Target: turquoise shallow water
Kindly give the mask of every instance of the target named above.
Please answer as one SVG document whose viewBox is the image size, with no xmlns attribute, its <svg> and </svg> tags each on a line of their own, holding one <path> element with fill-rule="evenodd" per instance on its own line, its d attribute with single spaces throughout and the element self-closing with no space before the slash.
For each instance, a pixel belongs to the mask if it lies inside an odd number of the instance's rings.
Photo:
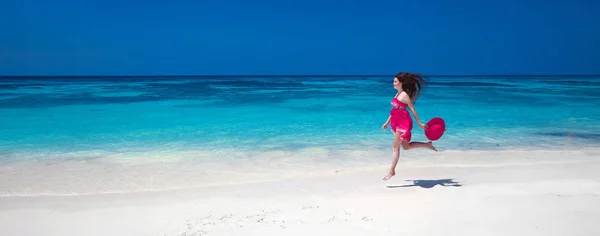
<svg viewBox="0 0 600 236">
<path fill-rule="evenodd" d="M 393 138 L 389 130 L 383 132 L 380 128 L 389 115 L 390 101 L 395 94 L 391 77 L 211 77 L 57 78 L 0 78 L 0 162 L 28 160 L 71 159 L 77 160 L 132 153 L 163 153 L 185 151 L 201 151 L 206 154 L 188 158 L 230 158 L 237 153 L 282 150 L 292 152 L 309 148 L 372 150 L 389 149 Z M 434 117 L 444 117 L 448 130 L 442 139 L 434 143 L 439 150 L 486 150 L 522 148 L 549 149 L 577 146 L 583 147 L 598 146 L 600 142 L 600 77 L 435 77 L 427 78 L 430 84 L 416 104 L 417 111 L 424 122 Z M 413 130 L 413 141 L 426 141 L 423 131 L 417 125 Z"/>
</svg>

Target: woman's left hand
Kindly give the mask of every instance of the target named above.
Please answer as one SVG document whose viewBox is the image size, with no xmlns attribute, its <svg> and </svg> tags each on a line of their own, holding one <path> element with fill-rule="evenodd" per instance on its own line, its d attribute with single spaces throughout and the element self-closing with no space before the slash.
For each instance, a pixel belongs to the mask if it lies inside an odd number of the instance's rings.
<svg viewBox="0 0 600 236">
<path fill-rule="evenodd" d="M 429 129 L 428 128 L 428 126 L 421 123 L 419 123 L 419 126 L 425 130 Z"/>
</svg>

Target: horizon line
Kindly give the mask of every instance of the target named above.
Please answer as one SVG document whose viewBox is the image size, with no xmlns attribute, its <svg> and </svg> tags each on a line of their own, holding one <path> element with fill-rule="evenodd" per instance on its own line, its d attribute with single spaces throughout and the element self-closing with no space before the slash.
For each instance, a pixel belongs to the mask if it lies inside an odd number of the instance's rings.
<svg viewBox="0 0 600 236">
<path fill-rule="evenodd" d="M 104 78 L 111 77 L 130 78 L 149 77 L 153 78 L 160 77 L 199 77 L 203 78 L 214 77 L 265 77 L 269 78 L 284 77 L 392 77 L 396 74 L 383 75 L 385 74 L 269 74 L 264 75 L 256 74 L 246 74 L 248 75 L 241 74 L 237 75 L 233 74 L 228 75 L 226 74 L 216 74 L 212 75 L 208 74 L 202 75 L 195 75 L 191 74 L 187 75 L 145 75 L 142 74 L 138 75 L 0 75 L 0 78 L 76 78 Z M 589 76 L 600 76 L 600 74 L 469 74 L 471 75 L 466 74 L 462 75 L 458 74 L 420 74 L 426 77 L 507 77 L 529 77 L 544 76 L 548 77 L 569 76 L 578 76 L 582 77 Z"/>
</svg>

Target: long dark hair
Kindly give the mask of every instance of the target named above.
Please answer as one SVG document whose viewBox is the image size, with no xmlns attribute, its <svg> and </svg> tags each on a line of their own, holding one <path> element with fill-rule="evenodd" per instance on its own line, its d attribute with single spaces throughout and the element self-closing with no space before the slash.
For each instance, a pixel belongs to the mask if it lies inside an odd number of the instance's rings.
<svg viewBox="0 0 600 236">
<path fill-rule="evenodd" d="M 416 101 L 419 98 L 421 89 L 427 86 L 427 82 L 422 78 L 422 75 L 418 74 L 414 74 L 406 72 L 400 72 L 394 77 L 398 79 L 398 81 L 402 83 L 402 89 L 408 94 L 414 104 Z"/>
</svg>

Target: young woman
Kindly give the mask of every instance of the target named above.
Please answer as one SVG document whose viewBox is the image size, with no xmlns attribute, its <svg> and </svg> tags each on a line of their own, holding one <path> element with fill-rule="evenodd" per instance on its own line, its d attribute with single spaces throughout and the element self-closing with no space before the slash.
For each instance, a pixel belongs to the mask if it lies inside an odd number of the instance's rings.
<svg viewBox="0 0 600 236">
<path fill-rule="evenodd" d="M 383 180 L 387 180 L 395 175 L 395 169 L 399 159 L 400 145 L 406 150 L 416 148 L 428 148 L 437 152 L 431 141 L 426 143 L 422 142 L 411 142 L 411 131 L 413 126 L 413 122 L 407 107 L 410 109 L 416 120 L 418 125 L 426 131 L 428 127 L 426 125 L 422 124 L 416 111 L 415 112 L 414 104 L 420 94 L 421 87 L 426 86 L 426 82 L 420 75 L 403 72 L 397 74 L 394 78 L 393 86 L 398 92 L 392 100 L 391 102 L 392 106 L 389 117 L 382 127 L 383 130 L 387 129 L 387 125 L 391 125 L 391 130 L 394 135 L 393 148 L 393 161 L 388 175 L 383 178 Z"/>
</svg>

